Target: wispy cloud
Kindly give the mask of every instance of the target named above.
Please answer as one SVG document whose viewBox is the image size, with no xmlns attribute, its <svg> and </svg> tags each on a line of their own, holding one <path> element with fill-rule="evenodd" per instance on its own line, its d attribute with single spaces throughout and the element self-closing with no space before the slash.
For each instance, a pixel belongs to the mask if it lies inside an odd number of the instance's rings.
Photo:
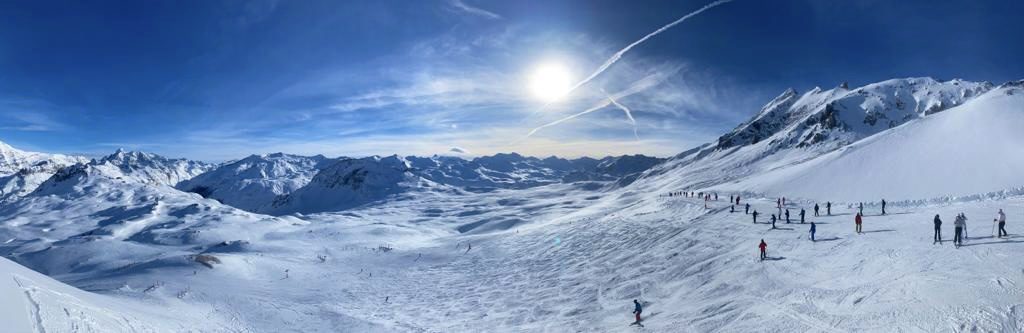
<svg viewBox="0 0 1024 333">
<path fill-rule="evenodd" d="M 461 0 L 451 0 L 447 2 L 453 8 L 463 12 L 483 17 L 490 19 L 500 19 L 503 18 L 499 15 L 490 11 L 477 7 L 470 5 Z"/>
<path fill-rule="evenodd" d="M 48 110 L 53 107 L 46 102 L 20 99 L 12 100 L 0 100 L 0 129 L 15 131 L 38 132 L 56 131 L 68 127 L 63 123 L 58 121 L 51 116 Z"/>
</svg>

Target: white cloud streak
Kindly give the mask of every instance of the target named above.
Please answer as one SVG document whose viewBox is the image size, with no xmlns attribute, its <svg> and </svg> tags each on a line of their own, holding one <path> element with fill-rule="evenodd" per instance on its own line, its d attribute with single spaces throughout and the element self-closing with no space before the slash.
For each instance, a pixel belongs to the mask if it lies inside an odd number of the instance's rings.
<svg viewBox="0 0 1024 333">
<path fill-rule="evenodd" d="M 468 5 L 464 1 L 460 0 L 452 0 L 448 2 L 452 7 L 465 12 L 490 19 L 500 19 L 503 18 L 499 15 L 490 11 L 476 7 Z"/>
<path fill-rule="evenodd" d="M 697 15 L 707 10 L 732 1 L 734 0 L 719 0 L 709 4 L 678 19 L 646 35 L 640 39 L 630 44 L 614 54 L 607 60 L 596 70 L 590 75 L 573 86 L 567 94 L 570 94 L 582 86 L 588 83 L 597 77 L 621 59 L 624 54 L 630 51 L 634 47 L 688 19 Z M 547 108 L 547 104 L 542 108 Z"/>
</svg>

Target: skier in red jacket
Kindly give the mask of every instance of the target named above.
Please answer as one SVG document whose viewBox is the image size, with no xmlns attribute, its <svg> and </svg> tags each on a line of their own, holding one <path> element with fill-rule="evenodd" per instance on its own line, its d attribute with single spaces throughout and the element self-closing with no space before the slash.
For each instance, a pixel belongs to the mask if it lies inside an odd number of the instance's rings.
<svg viewBox="0 0 1024 333">
<path fill-rule="evenodd" d="M 856 232 L 859 234 L 862 233 L 862 216 L 859 212 L 855 217 Z"/>
<path fill-rule="evenodd" d="M 763 262 L 764 259 L 766 259 L 766 249 L 767 245 L 765 241 L 762 239 L 759 245 L 760 253 L 760 258 Z"/>
</svg>

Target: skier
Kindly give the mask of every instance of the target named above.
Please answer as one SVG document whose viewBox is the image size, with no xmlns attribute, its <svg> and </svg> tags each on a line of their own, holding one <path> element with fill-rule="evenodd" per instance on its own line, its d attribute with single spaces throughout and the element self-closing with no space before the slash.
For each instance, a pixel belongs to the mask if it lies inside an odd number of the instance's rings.
<svg viewBox="0 0 1024 333">
<path fill-rule="evenodd" d="M 859 205 L 859 214 L 862 215 L 863 215 L 863 202 L 860 202 Z"/>
<path fill-rule="evenodd" d="M 862 216 L 859 212 L 855 217 L 856 232 L 859 234 L 863 233 L 862 232 Z"/>
<path fill-rule="evenodd" d="M 718 199 L 718 195 L 716 191 L 714 194 L 714 201 L 717 201 Z"/>
<path fill-rule="evenodd" d="M 734 196 L 732 195 L 730 195 L 730 200 L 729 198 L 730 203 L 733 203 L 734 201 Z"/>
<path fill-rule="evenodd" d="M 885 199 L 882 199 L 881 202 L 881 213 L 882 215 L 886 215 L 886 210 L 885 212 L 886 204 L 887 204 Z"/>
<path fill-rule="evenodd" d="M 753 223 L 757 223 L 756 221 L 758 213 L 755 209 L 752 214 L 753 218 Z M 748 203 L 748 207 L 749 209 L 749 205 Z"/>
<path fill-rule="evenodd" d="M 786 222 L 788 225 L 790 222 L 790 212 L 788 208 L 787 208 L 785 212 Z"/>
<path fill-rule="evenodd" d="M 740 195 L 736 195 L 735 201 L 736 199 L 736 204 L 739 205 L 740 203 Z"/>
<path fill-rule="evenodd" d="M 962 231 L 965 226 L 964 220 L 959 216 L 958 216 L 954 223 L 955 228 L 954 233 L 954 246 L 958 248 L 962 245 L 962 241 L 961 234 L 962 236 Z"/>
<path fill-rule="evenodd" d="M 936 214 L 933 221 L 934 227 L 934 240 L 933 244 L 936 243 L 941 243 L 942 239 L 941 238 L 941 226 L 942 222 L 939 214 Z"/>
<path fill-rule="evenodd" d="M 962 211 L 960 214 L 961 219 L 963 223 L 963 235 L 964 240 L 967 240 L 969 237 L 967 231 L 967 227 L 966 222 L 968 219 L 964 213 Z"/>
<path fill-rule="evenodd" d="M 997 215 L 996 221 L 998 222 L 998 237 L 1000 238 L 1004 236 L 1008 236 L 1008 235 L 1005 229 L 1006 220 L 1006 216 L 1002 209 L 1000 209 Z"/>
<path fill-rule="evenodd" d="M 782 206 L 785 206 L 786 204 L 786 198 L 784 197 L 782 197 Z"/>
<path fill-rule="evenodd" d="M 776 229 L 775 223 L 776 221 L 776 215 L 772 213 L 771 218 L 772 229 Z"/>
<path fill-rule="evenodd" d="M 814 206 L 814 216 L 817 217 L 819 216 L 819 209 L 820 209 L 818 204 L 816 203 Z"/>
<path fill-rule="evenodd" d="M 777 207 L 780 208 L 782 207 L 782 203 L 781 198 L 777 198 Z"/>
<path fill-rule="evenodd" d="M 764 259 L 766 259 L 766 249 L 767 245 L 763 238 L 759 244 L 760 254 L 760 258 L 763 262 Z"/>
<path fill-rule="evenodd" d="M 813 243 L 815 240 L 816 226 L 814 222 L 812 220 L 810 227 L 810 237 Z"/>
<path fill-rule="evenodd" d="M 634 299 L 633 304 L 634 302 L 635 308 L 633 312 L 635 315 L 635 322 L 630 325 L 637 325 L 642 326 L 641 321 L 642 306 L 641 305 L 638 301 L 639 300 Z"/>
<path fill-rule="evenodd" d="M 730 213 L 734 213 L 735 211 L 735 205 L 730 205 Z"/>
<path fill-rule="evenodd" d="M 800 222 L 802 225 L 805 221 L 805 209 L 801 208 L 800 215 Z"/>
<path fill-rule="evenodd" d="M 746 205 L 745 203 L 745 214 L 749 214 L 750 208 L 750 206 L 748 202 Z"/>
<path fill-rule="evenodd" d="M 831 203 L 830 201 L 826 203 L 827 215 L 831 216 Z"/>
</svg>

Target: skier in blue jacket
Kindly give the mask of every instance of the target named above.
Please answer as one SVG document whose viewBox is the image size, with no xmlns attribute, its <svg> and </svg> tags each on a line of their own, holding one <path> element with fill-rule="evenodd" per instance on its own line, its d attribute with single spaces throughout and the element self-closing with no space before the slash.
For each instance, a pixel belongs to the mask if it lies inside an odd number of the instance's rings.
<svg viewBox="0 0 1024 333">
<path fill-rule="evenodd" d="M 641 305 L 638 301 L 639 300 L 634 299 L 635 308 L 633 312 L 635 315 L 635 320 L 634 324 L 640 325 L 641 319 L 642 306 Z"/>
<path fill-rule="evenodd" d="M 810 237 L 813 243 L 814 240 L 815 242 L 816 225 L 812 220 L 810 227 Z"/>
</svg>

